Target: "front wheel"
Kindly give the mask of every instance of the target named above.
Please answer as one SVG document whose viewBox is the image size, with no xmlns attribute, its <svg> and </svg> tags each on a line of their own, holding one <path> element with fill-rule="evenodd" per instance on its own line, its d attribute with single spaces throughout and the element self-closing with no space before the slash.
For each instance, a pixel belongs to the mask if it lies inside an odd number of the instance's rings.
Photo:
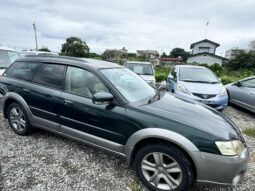
<svg viewBox="0 0 255 191">
<path fill-rule="evenodd" d="M 189 190 L 192 184 L 193 178 L 193 174 L 191 165 L 189 161 L 185 155 L 181 151 L 175 147 L 171 145 L 159 144 L 153 145 L 148 145 L 144 147 L 137 152 L 134 165 L 137 175 L 145 185 L 149 188 L 154 191 L 168 191 L 172 190 L 174 191 L 185 190 Z"/>
</svg>

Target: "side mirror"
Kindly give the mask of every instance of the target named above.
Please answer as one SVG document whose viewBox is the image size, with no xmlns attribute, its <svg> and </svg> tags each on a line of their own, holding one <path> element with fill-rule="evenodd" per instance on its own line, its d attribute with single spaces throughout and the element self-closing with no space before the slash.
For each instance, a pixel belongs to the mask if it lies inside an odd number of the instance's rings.
<svg viewBox="0 0 255 191">
<path fill-rule="evenodd" d="M 167 78 L 173 80 L 174 78 L 170 73 Z"/>
<path fill-rule="evenodd" d="M 221 83 L 222 79 L 220 78 L 218 78 Z"/>
<path fill-rule="evenodd" d="M 236 81 L 238 82 L 235 82 L 235 84 L 237 87 L 241 87 L 242 85 L 240 81 Z"/>
<path fill-rule="evenodd" d="M 92 98 L 92 102 L 97 105 L 105 105 L 109 104 L 113 101 L 113 97 L 114 98 L 112 94 L 107 92 L 102 92 L 94 94 Z"/>
</svg>

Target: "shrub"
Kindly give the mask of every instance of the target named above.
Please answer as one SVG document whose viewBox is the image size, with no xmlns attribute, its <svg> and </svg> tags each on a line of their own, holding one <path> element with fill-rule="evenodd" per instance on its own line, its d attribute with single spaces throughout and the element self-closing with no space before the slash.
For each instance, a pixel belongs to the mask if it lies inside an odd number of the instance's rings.
<svg viewBox="0 0 255 191">
<path fill-rule="evenodd" d="M 247 135 L 255 138 L 255 128 L 247 128 L 243 130 L 243 133 Z"/>
</svg>

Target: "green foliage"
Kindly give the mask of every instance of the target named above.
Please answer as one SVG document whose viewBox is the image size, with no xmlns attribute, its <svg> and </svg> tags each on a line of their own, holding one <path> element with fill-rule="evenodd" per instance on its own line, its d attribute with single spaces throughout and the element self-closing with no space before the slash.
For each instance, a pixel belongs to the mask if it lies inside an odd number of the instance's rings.
<svg viewBox="0 0 255 191">
<path fill-rule="evenodd" d="M 40 48 L 39 51 L 48 52 L 52 52 L 47 48 Z"/>
<path fill-rule="evenodd" d="M 251 137 L 255 138 L 255 128 L 247 128 L 243 130 L 243 133 Z"/>
<path fill-rule="evenodd" d="M 62 45 L 61 54 L 67 56 L 82 57 L 86 57 L 89 52 L 89 48 L 88 45 L 79 38 L 77 37 L 71 37 L 67 38 L 65 43 L 63 44 Z"/>
<path fill-rule="evenodd" d="M 170 57 L 176 58 L 180 57 L 184 60 L 188 60 L 187 59 L 190 55 L 190 53 L 185 51 L 184 49 L 180 48 L 174 48 L 170 53 Z"/>
<path fill-rule="evenodd" d="M 155 71 L 156 71 L 155 76 L 157 82 L 160 82 L 166 80 L 168 75 L 169 75 L 171 68 L 161 67 L 157 67 Z"/>
<path fill-rule="evenodd" d="M 224 65 L 228 68 L 237 71 L 235 70 L 252 69 L 254 70 L 255 68 L 255 52 L 249 52 L 247 53 L 243 52 L 234 59 L 230 60 L 229 63 L 228 63 Z"/>
<path fill-rule="evenodd" d="M 100 55 L 96 53 L 88 52 L 90 53 L 86 53 L 85 57 L 88 58 L 92 58 L 101 60 L 102 59 L 101 55 Z"/>
</svg>

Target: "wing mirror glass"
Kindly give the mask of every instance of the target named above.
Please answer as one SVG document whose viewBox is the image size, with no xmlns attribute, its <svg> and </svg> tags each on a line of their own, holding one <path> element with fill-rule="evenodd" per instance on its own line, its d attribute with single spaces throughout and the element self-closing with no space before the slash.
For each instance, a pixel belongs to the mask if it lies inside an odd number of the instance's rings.
<svg viewBox="0 0 255 191">
<path fill-rule="evenodd" d="M 114 98 L 112 94 L 107 92 L 102 92 L 94 94 L 92 98 L 92 102 L 97 105 L 105 105 L 109 104 L 113 101 L 113 97 Z"/>
</svg>

